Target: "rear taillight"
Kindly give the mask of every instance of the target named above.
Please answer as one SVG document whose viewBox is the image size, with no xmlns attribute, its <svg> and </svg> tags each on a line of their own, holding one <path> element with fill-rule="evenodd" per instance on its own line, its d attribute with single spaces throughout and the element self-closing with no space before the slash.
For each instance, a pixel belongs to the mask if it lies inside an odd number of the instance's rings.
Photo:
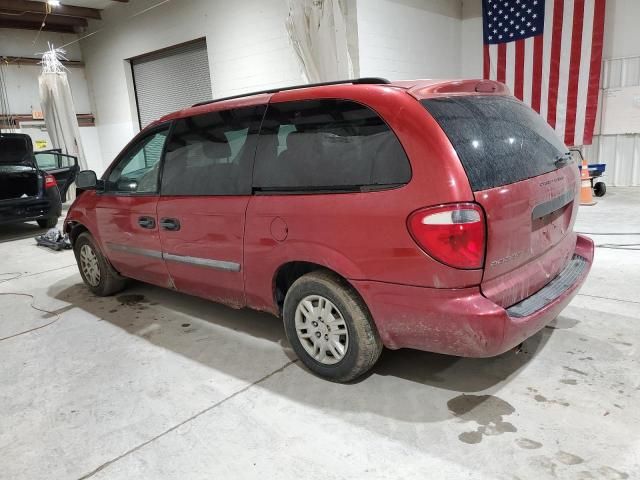
<svg viewBox="0 0 640 480">
<path fill-rule="evenodd" d="M 48 189 L 57 186 L 57 183 L 55 177 L 51 175 L 46 175 L 45 178 L 45 188 Z"/>
<path fill-rule="evenodd" d="M 478 269 L 483 267 L 485 248 L 485 222 L 483 210 L 477 204 L 461 203 L 422 209 L 411 214 L 408 219 L 408 227 L 411 234 L 420 247 L 429 255 L 440 262 L 456 268 L 465 269 Z"/>
</svg>

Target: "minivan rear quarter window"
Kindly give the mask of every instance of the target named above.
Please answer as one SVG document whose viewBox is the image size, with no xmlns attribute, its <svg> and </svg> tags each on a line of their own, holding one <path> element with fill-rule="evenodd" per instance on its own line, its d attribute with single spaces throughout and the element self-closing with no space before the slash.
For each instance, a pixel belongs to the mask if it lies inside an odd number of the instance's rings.
<svg viewBox="0 0 640 480">
<path fill-rule="evenodd" d="M 439 124 L 451 142 L 465 170 L 473 191 L 480 191 L 517 182 L 550 172 L 566 165 L 567 148 L 557 136 L 552 128 L 531 108 L 511 97 L 492 95 L 494 96 L 463 96 L 428 99 L 422 100 L 422 103 Z"/>
<path fill-rule="evenodd" d="M 357 190 L 363 187 L 389 187 L 405 184 L 410 180 L 411 172 L 409 161 L 397 137 L 380 116 L 368 107 L 353 101 L 332 99 L 321 99 L 270 104 L 261 130 L 254 176 L 254 187 L 260 191 L 286 191 Z"/>
</svg>

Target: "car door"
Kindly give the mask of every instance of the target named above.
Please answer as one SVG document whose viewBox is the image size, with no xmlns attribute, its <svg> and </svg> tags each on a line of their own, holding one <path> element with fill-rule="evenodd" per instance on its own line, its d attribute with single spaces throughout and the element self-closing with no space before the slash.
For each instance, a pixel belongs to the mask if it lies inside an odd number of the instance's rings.
<svg viewBox="0 0 640 480">
<path fill-rule="evenodd" d="M 176 120 L 167 147 L 163 169 L 161 195 L 158 205 L 158 216 L 163 254 L 168 270 L 178 290 L 238 307 L 244 306 L 243 251 L 245 212 L 251 195 L 251 177 L 258 132 L 265 106 L 259 105 L 232 109 L 222 109 L 195 116 Z"/>
<path fill-rule="evenodd" d="M 56 180 L 61 196 L 63 202 L 65 201 L 68 190 L 75 180 L 79 169 L 77 157 L 61 153 L 59 150 L 50 150 L 33 153 L 39 169 L 53 176 Z"/>
<path fill-rule="evenodd" d="M 103 178 L 105 186 L 96 204 L 96 215 L 100 239 L 109 259 L 118 271 L 126 276 L 157 285 L 168 287 L 172 285 L 162 257 L 157 217 L 156 213 L 159 194 L 159 174 L 163 152 L 170 125 L 166 124 L 142 133 L 127 147 Z"/>
</svg>

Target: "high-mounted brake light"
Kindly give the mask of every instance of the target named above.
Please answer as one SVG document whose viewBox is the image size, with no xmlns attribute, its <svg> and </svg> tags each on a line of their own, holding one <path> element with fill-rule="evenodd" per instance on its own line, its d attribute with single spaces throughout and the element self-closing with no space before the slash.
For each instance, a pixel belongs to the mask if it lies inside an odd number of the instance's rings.
<svg viewBox="0 0 640 480">
<path fill-rule="evenodd" d="M 48 189 L 57 186 L 57 182 L 54 176 L 50 175 L 46 175 L 45 178 L 45 188 Z"/>
<path fill-rule="evenodd" d="M 459 269 L 478 269 L 483 267 L 486 235 L 484 214 L 479 205 L 468 203 L 461 203 L 421 209 L 411 214 L 408 219 L 408 228 L 413 238 L 426 253 L 440 262 Z"/>
</svg>

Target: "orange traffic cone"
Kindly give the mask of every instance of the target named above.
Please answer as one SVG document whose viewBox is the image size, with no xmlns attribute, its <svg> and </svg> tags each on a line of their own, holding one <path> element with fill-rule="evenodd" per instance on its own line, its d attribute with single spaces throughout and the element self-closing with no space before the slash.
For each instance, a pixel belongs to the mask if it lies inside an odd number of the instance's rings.
<svg viewBox="0 0 640 480">
<path fill-rule="evenodd" d="M 580 205 L 585 206 L 591 206 L 597 203 L 593 200 L 591 183 L 590 178 L 587 161 L 583 157 L 582 161 L 581 178 Z"/>
</svg>

